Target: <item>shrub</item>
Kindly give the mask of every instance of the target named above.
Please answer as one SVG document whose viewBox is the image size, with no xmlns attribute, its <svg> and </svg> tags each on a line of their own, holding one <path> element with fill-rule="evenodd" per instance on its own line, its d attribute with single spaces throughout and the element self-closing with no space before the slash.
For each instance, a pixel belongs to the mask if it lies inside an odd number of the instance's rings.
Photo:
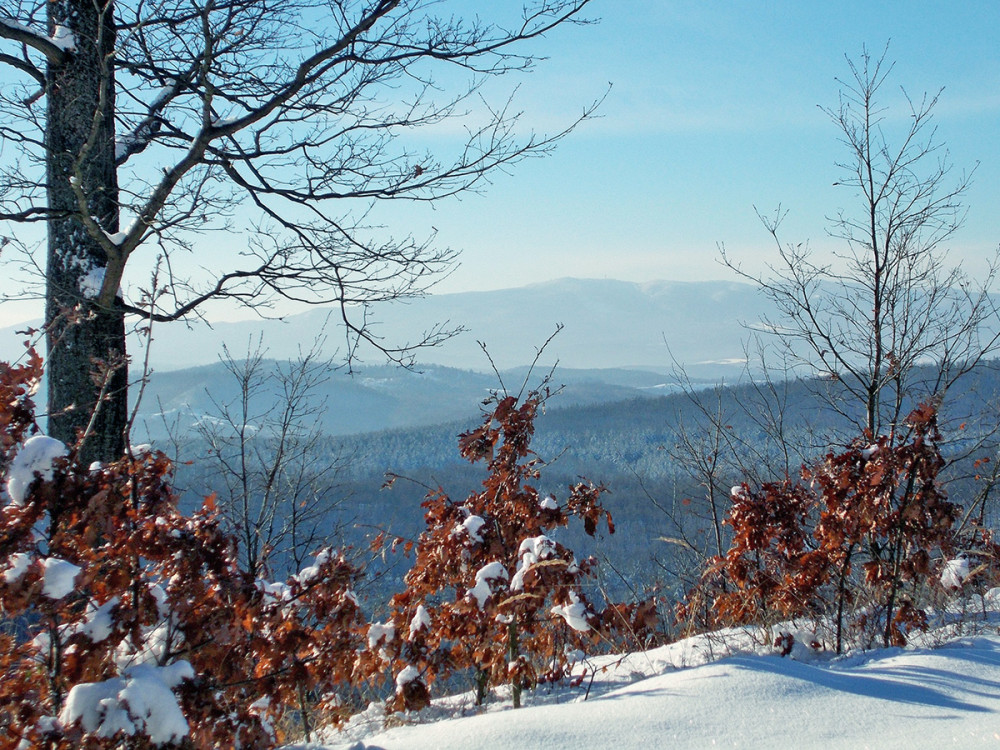
<svg viewBox="0 0 1000 750">
<path fill-rule="evenodd" d="M 766 622 L 775 619 L 827 615 L 833 618 L 837 652 L 842 650 L 845 620 L 850 610 L 855 616 L 850 624 L 860 627 L 877 625 L 884 645 L 905 643 L 907 630 L 926 625 L 922 590 L 929 581 L 939 580 L 943 555 L 951 555 L 955 545 L 953 528 L 960 508 L 949 502 L 936 478 L 944 465 L 938 446 L 937 414 L 932 404 L 921 405 L 908 416 L 903 434 L 857 439 L 840 453 L 830 453 L 814 467 L 802 469 L 802 481 L 767 482 L 754 492 L 745 484 L 732 489 L 732 507 L 726 522 L 734 530 L 729 552 L 711 560 L 700 582 L 679 610 L 680 618 L 699 618 L 706 627 Z"/>
<path fill-rule="evenodd" d="M 577 561 L 570 550 L 550 536 L 552 530 L 567 525 L 573 515 L 583 521 L 585 532 L 594 536 L 602 519 L 613 533 L 612 517 L 598 502 L 605 488 L 583 481 L 571 486 L 564 502 L 552 496 L 541 496 L 536 486 L 542 462 L 529 448 L 542 395 L 533 391 L 521 402 L 512 396 L 498 398 L 480 426 L 459 436 L 460 454 L 471 462 L 486 462 L 488 474 L 480 490 L 458 503 L 441 490 L 429 493 L 424 502 L 426 529 L 417 541 L 415 563 L 405 577 L 406 591 L 393 597 L 391 619 L 369 629 L 369 648 L 364 657 L 369 675 L 388 670 L 395 680 L 396 694 L 389 706 L 395 709 L 420 709 L 430 700 L 429 687 L 434 680 L 460 670 L 473 670 L 477 704 L 483 701 L 490 686 L 509 682 L 515 707 L 520 704 L 521 689 L 563 676 L 576 648 L 596 639 L 599 618 L 579 586 L 595 563 L 592 559 Z"/>
<path fill-rule="evenodd" d="M 192 516 L 181 515 L 171 486 L 172 466 L 163 454 L 145 449 L 106 465 L 81 466 L 75 449 L 35 433 L 30 395 L 42 371 L 34 354 L 23 368 L 0 365 L 0 475 L 9 501 L 0 513 L 0 605 L 8 625 L 0 640 L 0 746 L 66 748 L 177 746 L 206 748 L 270 746 L 278 739 L 272 727 L 289 710 L 299 712 L 308 735 L 311 696 L 321 694 L 333 705 L 336 688 L 351 677 L 362 628 L 358 605 L 350 588 L 357 574 L 340 553 L 324 549 L 310 566 L 280 584 L 256 580 L 238 567 L 235 541 L 222 531 L 212 497 Z"/>
</svg>

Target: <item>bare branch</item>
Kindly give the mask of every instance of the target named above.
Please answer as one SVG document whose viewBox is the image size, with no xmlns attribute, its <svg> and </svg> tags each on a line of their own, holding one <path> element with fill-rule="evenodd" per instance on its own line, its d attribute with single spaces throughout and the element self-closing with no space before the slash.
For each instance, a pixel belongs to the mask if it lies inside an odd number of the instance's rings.
<svg viewBox="0 0 1000 750">
<path fill-rule="evenodd" d="M 0 38 L 4 38 L 21 43 L 39 52 L 45 56 L 49 63 L 58 65 L 64 61 L 68 53 L 64 47 L 56 43 L 51 37 L 40 33 L 18 22 L 12 18 L 6 18 L 0 17 Z"/>
<path fill-rule="evenodd" d="M 0 61 L 21 70 L 32 82 L 0 93 L 0 134 L 9 145 L 0 164 L 0 220 L 49 223 L 48 310 L 83 306 L 108 325 L 99 342 L 83 332 L 70 351 L 53 350 L 50 361 L 74 362 L 71 375 L 49 381 L 88 383 L 89 361 L 106 358 L 111 328 L 124 331 L 124 314 L 164 322 L 198 314 L 211 300 L 230 300 L 263 309 L 277 299 L 338 305 L 349 361 L 369 346 L 406 365 L 412 358 L 412 347 L 438 344 L 452 333 L 444 324 L 403 345 L 379 336 L 371 308 L 382 301 L 419 296 L 452 267 L 456 254 L 405 232 L 396 237 L 365 223 L 374 203 L 387 200 L 435 201 L 483 188 L 494 175 L 529 157 L 544 154 L 593 112 L 599 101 L 549 135 L 524 130 L 510 91 L 491 101 L 486 83 L 505 74 L 529 71 L 539 58 L 531 44 L 563 24 L 579 24 L 588 0 L 534 0 L 515 15 L 503 3 L 484 7 L 469 19 L 445 14 L 437 0 L 159 0 L 128 3 L 63 0 L 57 3 L 18 2 L 4 9 L 0 37 L 21 46 L 21 53 L 4 49 Z M 144 298 L 133 277 L 136 251 L 155 245 L 168 291 Z M 236 263 L 201 240 L 209 231 L 243 235 L 246 248 Z M 185 279 L 173 257 L 195 252 L 200 270 Z M 33 110 L 34 85 L 47 81 L 45 112 Z M 62 415 L 70 403 L 90 403 L 81 394 L 52 409 Z M 447 139 L 434 130 L 451 122 L 461 126 Z M 124 333 L 113 349 L 124 353 Z M 33 31 L 44 23 L 51 37 Z M 45 77 L 35 61 L 48 61 Z"/>
</svg>

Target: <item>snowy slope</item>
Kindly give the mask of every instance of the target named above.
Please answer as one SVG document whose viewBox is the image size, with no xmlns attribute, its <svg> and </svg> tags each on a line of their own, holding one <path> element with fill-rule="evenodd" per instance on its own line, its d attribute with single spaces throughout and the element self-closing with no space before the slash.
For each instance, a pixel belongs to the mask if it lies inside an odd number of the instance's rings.
<svg viewBox="0 0 1000 750">
<path fill-rule="evenodd" d="M 578 750 L 589 748 L 698 748 L 721 747 L 758 748 L 1000 748 L 1000 638 L 995 633 L 954 639 L 937 647 L 880 650 L 842 659 L 797 661 L 779 656 L 744 653 L 695 667 L 676 669 L 678 660 L 708 658 L 679 652 L 676 645 L 633 656 L 597 679 L 607 686 L 632 677 L 632 683 L 602 692 L 595 686 L 586 702 L 580 694 L 558 698 L 567 702 L 544 705 L 545 696 L 535 696 L 541 704 L 513 710 L 499 710 L 440 721 L 378 730 L 374 715 L 366 728 L 358 721 L 343 734 L 329 734 L 323 747 L 344 750 L 480 750 L 513 749 Z M 447 701 L 422 713 L 448 712 Z M 425 721 L 419 715 L 403 721 Z"/>
</svg>

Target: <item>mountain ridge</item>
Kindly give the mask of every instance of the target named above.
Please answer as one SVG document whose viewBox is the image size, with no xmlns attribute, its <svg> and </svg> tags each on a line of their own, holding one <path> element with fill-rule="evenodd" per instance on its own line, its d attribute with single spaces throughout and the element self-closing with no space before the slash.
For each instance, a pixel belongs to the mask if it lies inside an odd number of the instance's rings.
<svg viewBox="0 0 1000 750">
<path fill-rule="evenodd" d="M 560 323 L 563 329 L 547 347 L 539 366 L 559 365 L 575 369 L 646 368 L 669 371 L 676 361 L 697 377 L 719 378 L 734 374 L 743 363 L 744 323 L 753 324 L 772 310 L 753 285 L 731 281 L 683 281 L 653 280 L 641 282 L 568 277 L 523 286 L 482 292 L 470 291 L 435 295 L 372 307 L 372 332 L 392 344 L 411 342 L 438 324 L 466 329 L 443 344 L 417 352 L 417 365 L 437 365 L 488 372 L 493 366 L 505 369 L 529 364 Z M 317 337 L 326 338 L 324 355 L 337 357 L 343 352 L 342 330 L 324 321 L 336 319 L 336 308 L 320 307 L 280 318 L 231 322 L 154 325 L 150 364 L 159 372 L 214 363 L 225 343 L 236 357 L 260 338 L 269 358 L 294 360 L 300 349 L 308 350 Z M 26 324 L 0 329 L 0 358 L 17 357 L 23 337 L 12 335 Z M 362 359 L 374 364 L 384 359 L 372 350 L 361 352 Z M 133 343 L 134 361 L 140 360 L 141 350 Z M 484 342 L 490 355 L 486 357 L 479 342 Z"/>
</svg>

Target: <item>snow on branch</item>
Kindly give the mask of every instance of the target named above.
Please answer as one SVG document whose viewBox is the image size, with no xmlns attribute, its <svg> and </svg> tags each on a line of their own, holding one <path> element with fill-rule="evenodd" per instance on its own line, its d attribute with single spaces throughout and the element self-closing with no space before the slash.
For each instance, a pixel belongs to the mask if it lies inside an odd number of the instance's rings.
<svg viewBox="0 0 1000 750">
<path fill-rule="evenodd" d="M 11 18 L 0 18 L 0 37 L 25 44 L 43 54 L 50 63 L 57 64 L 62 62 L 69 53 L 75 51 L 76 47 L 75 38 L 70 30 L 58 25 L 53 36 L 42 34 L 26 26 Z"/>
</svg>

